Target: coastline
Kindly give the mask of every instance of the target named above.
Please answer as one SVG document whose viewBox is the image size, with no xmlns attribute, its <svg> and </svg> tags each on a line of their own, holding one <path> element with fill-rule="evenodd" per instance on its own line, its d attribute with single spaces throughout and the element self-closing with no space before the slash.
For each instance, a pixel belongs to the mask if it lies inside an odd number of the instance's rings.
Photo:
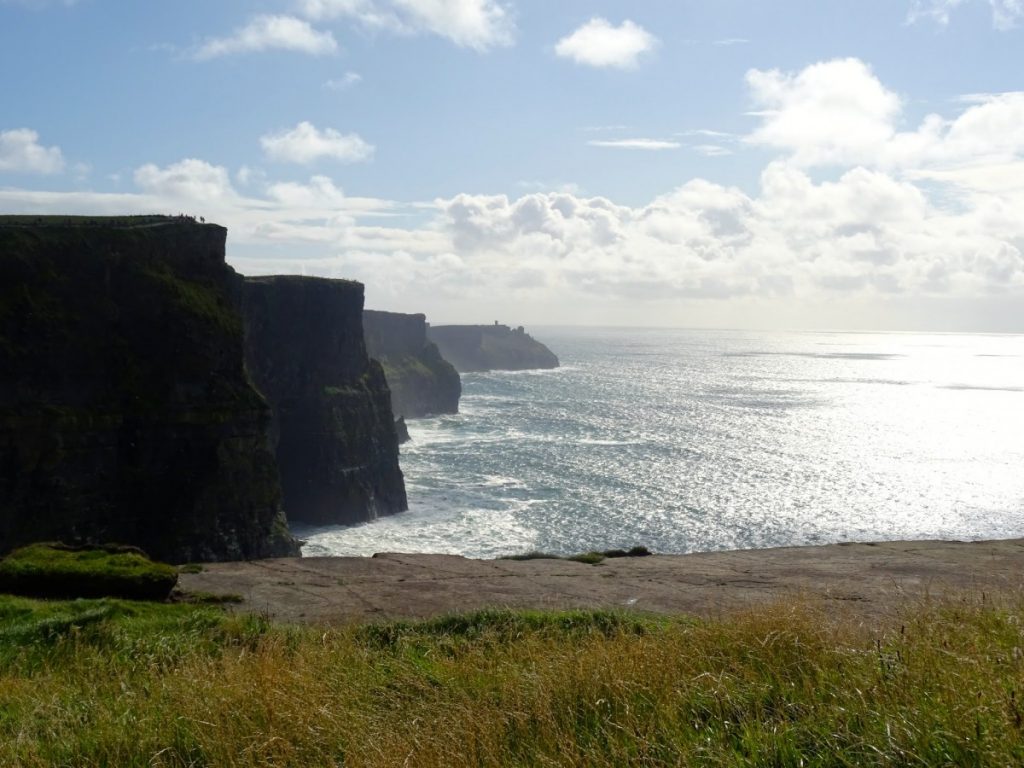
<svg viewBox="0 0 1024 768">
<path fill-rule="evenodd" d="M 796 598 L 882 619 L 910 602 L 951 595 L 1024 591 L 1024 538 L 985 541 L 907 541 L 856 543 L 610 559 L 594 565 L 564 560 L 474 560 L 452 555 L 383 553 L 370 557 L 311 557 L 206 564 L 200 573 L 182 573 L 179 584 L 183 590 L 241 597 L 231 610 L 260 613 L 283 623 L 344 624 L 381 620 L 425 618 L 492 607 L 527 609 L 614 609 L 666 615 L 689 615 L 711 618 L 779 600 Z"/>
</svg>

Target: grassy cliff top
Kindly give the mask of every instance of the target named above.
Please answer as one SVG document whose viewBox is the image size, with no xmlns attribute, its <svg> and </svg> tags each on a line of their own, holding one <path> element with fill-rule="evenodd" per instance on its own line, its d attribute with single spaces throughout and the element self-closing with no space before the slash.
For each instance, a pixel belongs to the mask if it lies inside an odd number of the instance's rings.
<svg viewBox="0 0 1024 768">
<path fill-rule="evenodd" d="M 362 283 L 354 280 L 343 278 L 331 278 L 315 276 L 293 275 L 264 275 L 260 276 L 245 276 L 244 281 L 249 284 L 276 285 L 274 284 L 311 285 L 316 284 L 350 288 L 350 289 L 362 291 L 364 287 Z"/>
<path fill-rule="evenodd" d="M 0 561 L 0 591 L 23 595 L 47 597 L 119 597 L 154 600 L 166 599 L 177 580 L 177 571 L 170 566 L 152 561 L 135 548 L 114 546 L 98 547 L 76 547 L 55 543 L 37 543 L 14 551 Z"/>
<path fill-rule="evenodd" d="M 0 215 L 0 227 L 63 228 L 100 228 L 129 229 L 174 224 L 192 224 L 198 226 L 217 226 L 201 223 L 191 216 L 146 215 L 104 216 L 55 215 Z"/>
</svg>

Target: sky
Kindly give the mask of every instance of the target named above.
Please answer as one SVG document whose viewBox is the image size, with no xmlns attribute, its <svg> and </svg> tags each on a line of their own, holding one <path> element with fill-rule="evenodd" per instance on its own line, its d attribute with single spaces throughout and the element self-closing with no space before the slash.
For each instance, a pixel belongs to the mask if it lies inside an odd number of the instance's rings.
<svg viewBox="0 0 1024 768">
<path fill-rule="evenodd" d="M 1024 0 L 183 0 L 0 0 L 0 213 L 188 213 L 228 227 L 228 263 L 246 275 L 285 273 L 351 278 L 365 283 L 368 308 L 425 313 L 431 322 L 859 330 L 1024 332 Z"/>
</svg>

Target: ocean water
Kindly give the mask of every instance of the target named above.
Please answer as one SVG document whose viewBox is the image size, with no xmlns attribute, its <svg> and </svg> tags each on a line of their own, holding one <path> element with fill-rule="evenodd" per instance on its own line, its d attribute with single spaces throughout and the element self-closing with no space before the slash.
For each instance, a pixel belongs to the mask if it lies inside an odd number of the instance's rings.
<svg viewBox="0 0 1024 768">
<path fill-rule="evenodd" d="M 459 415 L 409 422 L 412 441 L 401 449 L 411 511 L 358 527 L 299 529 L 306 555 L 368 555 L 378 552 L 442 552 L 485 558 L 535 550 L 564 554 L 642 544 L 661 554 L 856 541 L 932 538 L 979 539 L 1024 536 L 1024 336 L 917 334 L 778 333 L 687 330 L 533 329 L 560 357 L 564 367 L 551 371 L 462 375 L 464 392 Z"/>
</svg>

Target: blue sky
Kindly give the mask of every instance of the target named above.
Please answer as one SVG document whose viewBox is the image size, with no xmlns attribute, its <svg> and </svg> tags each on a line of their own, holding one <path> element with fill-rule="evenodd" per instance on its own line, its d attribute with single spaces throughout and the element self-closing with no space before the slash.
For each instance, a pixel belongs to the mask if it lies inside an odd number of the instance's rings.
<svg viewBox="0 0 1024 768">
<path fill-rule="evenodd" d="M 1024 331 L 1024 0 L 705 1 L 345 0 L 186 1 L 0 0 L 0 211 L 9 212 L 190 212 L 229 226 L 229 261 L 244 273 L 294 272 L 361 279 L 371 307 L 426 312 L 431 320 L 654 325 Z"/>
</svg>

